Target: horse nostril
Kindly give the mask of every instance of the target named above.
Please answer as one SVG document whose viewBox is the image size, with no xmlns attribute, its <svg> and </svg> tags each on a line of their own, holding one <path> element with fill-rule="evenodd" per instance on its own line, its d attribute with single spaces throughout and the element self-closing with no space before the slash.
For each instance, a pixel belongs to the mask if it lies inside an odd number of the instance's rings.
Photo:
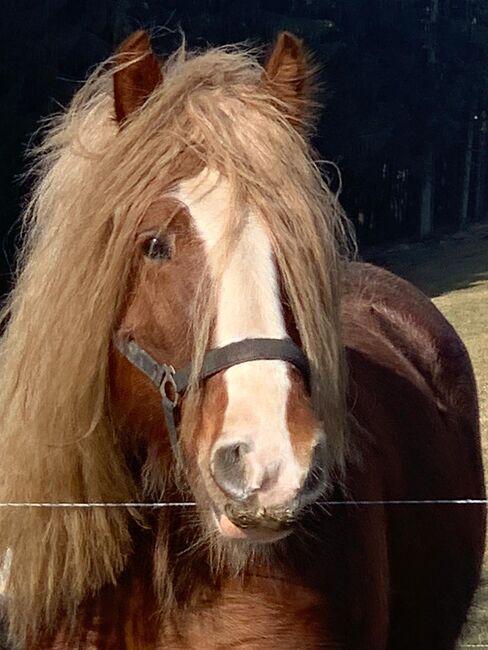
<svg viewBox="0 0 488 650">
<path fill-rule="evenodd" d="M 250 450 L 249 446 L 244 443 L 234 443 L 229 445 L 220 446 L 213 452 L 211 464 L 211 472 L 215 481 L 225 494 L 234 499 L 245 499 L 247 495 L 244 465 L 243 458 Z"/>
</svg>

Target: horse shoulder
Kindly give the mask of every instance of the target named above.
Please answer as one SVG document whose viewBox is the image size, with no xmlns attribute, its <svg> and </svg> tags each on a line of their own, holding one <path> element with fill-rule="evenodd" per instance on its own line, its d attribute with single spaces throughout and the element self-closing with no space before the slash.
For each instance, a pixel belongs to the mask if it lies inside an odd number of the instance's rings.
<svg viewBox="0 0 488 650">
<path fill-rule="evenodd" d="M 476 421 L 478 413 L 474 378 L 468 354 L 458 334 L 431 301 L 420 291 L 408 282 L 383 269 L 369 264 L 350 263 L 345 274 L 345 288 L 343 304 L 343 317 L 346 347 L 380 359 L 382 363 L 396 372 L 406 373 L 410 381 L 422 383 L 438 406 L 444 412 L 451 410 L 464 413 L 466 418 L 472 422 Z"/>
</svg>

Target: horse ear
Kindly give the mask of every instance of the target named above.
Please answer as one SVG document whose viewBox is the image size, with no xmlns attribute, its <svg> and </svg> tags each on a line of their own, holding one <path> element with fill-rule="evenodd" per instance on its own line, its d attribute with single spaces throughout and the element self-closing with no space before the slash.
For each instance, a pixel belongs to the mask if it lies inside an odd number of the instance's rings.
<svg viewBox="0 0 488 650">
<path fill-rule="evenodd" d="M 296 125 L 306 123 L 311 106 L 314 87 L 313 82 L 317 67 L 311 62 L 311 58 L 301 39 L 288 32 L 281 32 L 278 36 L 265 66 L 264 82 L 274 96 L 287 106 L 289 120 Z"/>
<path fill-rule="evenodd" d="M 133 61 L 133 63 L 116 70 L 113 77 L 115 113 L 119 124 L 123 123 L 128 116 L 143 105 L 145 101 L 162 80 L 162 75 L 160 63 L 152 50 L 148 34 L 142 30 L 138 30 L 129 36 L 119 47 L 116 54 L 116 61 L 119 66 Z"/>
</svg>

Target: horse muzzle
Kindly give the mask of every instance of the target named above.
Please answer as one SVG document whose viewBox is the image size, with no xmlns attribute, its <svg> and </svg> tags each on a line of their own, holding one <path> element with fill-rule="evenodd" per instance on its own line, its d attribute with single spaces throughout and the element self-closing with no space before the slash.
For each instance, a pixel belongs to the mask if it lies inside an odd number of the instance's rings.
<svg viewBox="0 0 488 650">
<path fill-rule="evenodd" d="M 321 445 L 316 447 L 312 456 L 312 461 L 308 474 L 298 490 L 281 502 L 263 505 L 259 491 L 255 492 L 244 498 L 237 498 L 230 491 L 226 492 L 227 498 L 223 504 L 214 506 L 214 513 L 220 533 L 227 538 L 263 542 L 272 542 L 287 536 L 293 529 L 301 517 L 306 507 L 315 502 L 326 490 L 327 486 L 326 473 L 322 459 L 323 449 Z"/>
<path fill-rule="evenodd" d="M 292 531 L 299 518 L 301 510 L 297 501 L 273 508 L 258 507 L 252 503 L 231 502 L 226 504 L 221 512 L 215 512 L 219 530 L 225 538 L 238 539 L 254 542 L 273 542 L 285 537 Z"/>
</svg>

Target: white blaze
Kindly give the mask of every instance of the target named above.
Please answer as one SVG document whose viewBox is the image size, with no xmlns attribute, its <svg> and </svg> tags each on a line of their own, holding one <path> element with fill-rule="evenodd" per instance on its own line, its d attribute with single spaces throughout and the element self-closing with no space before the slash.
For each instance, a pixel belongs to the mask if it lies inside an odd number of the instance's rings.
<svg viewBox="0 0 488 650">
<path fill-rule="evenodd" d="M 297 462 L 291 445 L 286 416 L 287 404 L 290 383 L 285 361 L 249 361 L 228 369 L 224 375 L 227 389 L 228 403 L 224 419 L 221 443 L 244 442 L 250 444 L 248 483 L 258 488 L 273 475 L 279 475 L 279 479 L 269 498 L 277 498 L 281 493 L 295 490 L 299 487 L 303 472 Z M 218 347 L 247 338 L 257 337 L 282 339 L 287 336 L 280 296 L 279 284 L 270 241 L 258 218 L 249 210 L 242 206 L 245 225 L 233 249 L 219 286 L 218 307 L 213 346 Z M 199 234 L 205 245 L 210 265 L 216 260 L 219 241 L 225 230 L 230 208 L 230 191 L 227 181 L 216 173 L 205 170 L 195 178 L 182 182 L 174 195 L 187 206 Z"/>
</svg>

